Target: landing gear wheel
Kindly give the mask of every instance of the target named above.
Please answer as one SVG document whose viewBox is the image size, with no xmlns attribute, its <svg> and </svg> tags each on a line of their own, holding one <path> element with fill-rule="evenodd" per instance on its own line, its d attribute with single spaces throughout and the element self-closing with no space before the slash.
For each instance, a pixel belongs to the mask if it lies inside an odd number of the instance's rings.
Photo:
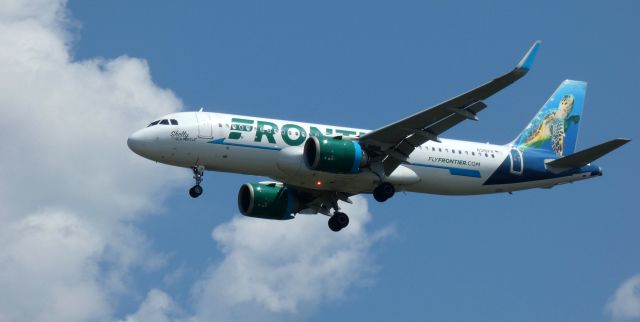
<svg viewBox="0 0 640 322">
<path fill-rule="evenodd" d="M 383 202 L 392 197 L 395 193 L 395 189 L 393 185 L 388 182 L 384 182 L 374 189 L 373 194 L 375 200 L 379 202 Z"/>
<path fill-rule="evenodd" d="M 335 232 L 337 232 L 341 230 L 341 228 L 331 217 L 328 222 L 329 229 Z"/>
<path fill-rule="evenodd" d="M 328 221 L 328 225 L 331 230 L 335 232 L 337 232 L 346 227 L 349 223 L 349 218 L 345 213 L 339 212 L 335 212 L 330 218 Z"/>
<path fill-rule="evenodd" d="M 383 202 L 387 200 L 383 195 L 376 190 L 374 190 L 373 195 L 375 200 L 379 202 Z"/>
<path fill-rule="evenodd" d="M 203 190 L 201 186 L 199 185 L 195 185 L 189 190 L 189 194 L 192 198 L 196 198 L 200 196 L 202 194 Z"/>
<path fill-rule="evenodd" d="M 204 172 L 205 167 L 201 165 L 197 165 L 192 168 L 194 174 L 193 178 L 195 179 L 196 184 L 189 190 L 189 194 L 192 198 L 196 198 L 200 196 L 202 194 L 203 190 L 203 189 L 200 184 L 204 180 L 202 179 Z"/>
</svg>

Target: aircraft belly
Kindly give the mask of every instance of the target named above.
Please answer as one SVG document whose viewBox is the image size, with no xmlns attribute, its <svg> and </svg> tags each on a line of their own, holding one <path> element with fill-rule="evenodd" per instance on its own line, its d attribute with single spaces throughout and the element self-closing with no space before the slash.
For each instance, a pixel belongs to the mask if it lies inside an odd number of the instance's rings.
<svg viewBox="0 0 640 322">
<path fill-rule="evenodd" d="M 188 167 L 196 163 L 204 164 L 207 170 L 230 172 L 268 177 L 295 186 L 318 190 L 346 192 L 354 194 L 371 192 L 380 182 L 379 176 L 365 168 L 361 172 L 354 174 L 339 174 L 309 170 L 303 160 L 302 147 L 289 147 L 281 149 L 265 146 L 244 146 L 206 143 L 200 142 L 185 142 L 184 151 L 189 151 L 188 156 L 164 162 Z M 509 162 L 507 157 L 484 162 L 480 168 L 461 165 L 444 165 L 423 160 L 410 160 L 415 163 L 401 165 L 385 180 L 395 185 L 397 191 L 405 191 L 446 195 L 471 195 L 513 191 L 541 187 L 551 187 L 558 184 L 583 179 L 577 176 L 568 176 L 545 180 L 533 180 L 521 182 L 506 182 L 502 184 L 487 184 L 487 180 L 494 175 L 498 168 Z M 194 163 L 194 156 L 198 157 Z"/>
<path fill-rule="evenodd" d="M 274 179 L 291 185 L 298 186 L 310 189 L 336 191 L 357 194 L 359 193 L 370 192 L 376 187 L 379 180 L 378 176 L 367 170 L 356 174 L 338 174 L 323 172 L 319 172 L 305 169 L 293 175 L 282 173 L 277 176 L 273 176 Z"/>
<path fill-rule="evenodd" d="M 210 144 L 206 147 L 206 151 L 201 151 L 199 163 L 200 162 L 206 166 L 207 170 L 221 171 L 262 176 L 268 176 L 276 172 L 276 163 L 277 151 L 269 150 L 263 150 L 252 148 Z"/>
<path fill-rule="evenodd" d="M 593 175 L 586 173 L 579 173 L 571 175 L 547 179 L 529 181 L 516 183 L 486 186 L 492 188 L 487 193 L 492 193 L 507 192 L 537 188 L 551 188 L 557 185 L 573 182 L 586 179 L 592 177 Z"/>
<path fill-rule="evenodd" d="M 416 167 L 412 169 L 421 177 L 421 180 L 418 184 L 406 185 L 404 190 L 408 191 L 434 194 L 453 195 L 480 194 L 485 193 L 482 184 L 484 180 L 482 178 L 465 176 L 451 175 L 447 169 L 431 168 Z"/>
</svg>

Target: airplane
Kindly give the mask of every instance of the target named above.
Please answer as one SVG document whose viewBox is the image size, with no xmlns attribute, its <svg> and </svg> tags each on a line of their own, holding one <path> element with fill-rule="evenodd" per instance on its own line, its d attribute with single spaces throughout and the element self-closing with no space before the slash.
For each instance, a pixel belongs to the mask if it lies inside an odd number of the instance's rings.
<svg viewBox="0 0 640 322">
<path fill-rule="evenodd" d="M 541 43 L 537 40 L 512 71 L 472 90 L 376 130 L 370 130 L 229 114 L 198 111 L 173 113 L 160 118 L 132 134 L 127 141 L 129 148 L 142 157 L 162 163 L 191 169 L 196 183 L 188 192 L 193 199 L 201 195 L 204 171 L 219 171 L 268 177 L 274 180 L 242 184 L 238 193 L 238 206 L 242 215 L 266 219 L 285 220 L 294 218 L 298 214 L 323 214 L 329 217 L 328 226 L 333 231 L 339 231 L 348 226 L 349 218 L 338 206 L 338 201 L 350 203 L 353 195 L 371 193 L 376 201 L 384 202 L 400 191 L 447 195 L 469 195 L 499 193 L 535 188 L 550 188 L 556 185 L 602 176 L 602 169 L 591 162 L 631 141 L 619 138 L 576 152 L 576 143 L 585 97 L 587 82 L 564 80 L 515 140 L 503 145 L 444 139 L 439 136 L 464 120 L 478 120 L 477 114 L 488 106 L 483 101 L 523 77 L 530 69 Z"/>
</svg>

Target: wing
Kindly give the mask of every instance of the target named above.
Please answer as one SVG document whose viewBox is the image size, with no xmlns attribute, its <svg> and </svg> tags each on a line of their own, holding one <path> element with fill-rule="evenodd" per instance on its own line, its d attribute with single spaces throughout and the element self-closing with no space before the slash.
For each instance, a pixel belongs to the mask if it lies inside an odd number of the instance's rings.
<svg viewBox="0 0 640 322">
<path fill-rule="evenodd" d="M 439 142 L 438 135 L 446 131 L 466 119 L 478 120 L 476 114 L 488 106 L 482 101 L 508 86 L 525 75 L 530 69 L 541 42 L 537 40 L 513 70 L 479 87 L 423 111 L 381 128 L 363 135 L 359 140 L 367 151 L 373 155 L 379 157 L 383 161 L 385 175 L 390 175 L 400 164 L 406 160 L 416 147 L 430 140 Z"/>
</svg>

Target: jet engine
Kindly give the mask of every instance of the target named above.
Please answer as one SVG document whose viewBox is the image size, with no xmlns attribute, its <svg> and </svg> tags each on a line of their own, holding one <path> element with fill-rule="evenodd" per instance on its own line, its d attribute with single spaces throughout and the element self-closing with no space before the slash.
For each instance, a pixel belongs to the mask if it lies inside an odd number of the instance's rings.
<svg viewBox="0 0 640 322">
<path fill-rule="evenodd" d="M 303 155 L 304 162 L 309 169 L 319 171 L 334 173 L 358 173 L 362 167 L 366 166 L 368 162 L 368 158 L 366 154 L 362 149 L 358 142 L 354 141 L 328 137 L 320 138 L 314 136 L 307 139 L 304 146 Z"/>
<path fill-rule="evenodd" d="M 238 195 L 238 206 L 241 213 L 246 216 L 266 219 L 285 220 L 295 218 L 292 214 L 298 211 L 298 199 L 293 190 L 279 183 L 246 183 L 240 187 Z"/>
</svg>

